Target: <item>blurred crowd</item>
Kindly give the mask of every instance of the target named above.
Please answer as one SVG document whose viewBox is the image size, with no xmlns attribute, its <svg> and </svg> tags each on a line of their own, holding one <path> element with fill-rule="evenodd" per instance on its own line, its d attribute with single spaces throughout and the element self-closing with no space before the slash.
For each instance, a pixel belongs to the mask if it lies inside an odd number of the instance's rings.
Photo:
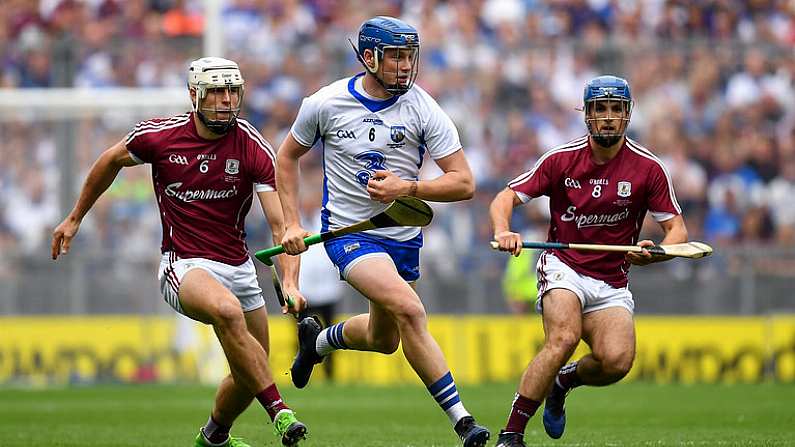
<svg viewBox="0 0 795 447">
<path fill-rule="evenodd" d="M 581 107 L 583 85 L 587 79 L 606 72 L 626 77 L 632 86 L 635 105 L 629 134 L 660 156 L 670 169 L 692 238 L 724 244 L 795 244 L 795 38 L 795 2 L 788 0 L 640 0 L 464 0 L 460 1 L 222 0 L 220 30 L 226 57 L 239 61 L 246 81 L 245 114 L 276 147 L 287 132 L 303 97 L 333 80 L 360 71 L 349 42 L 364 19 L 379 14 L 401 17 L 419 29 L 422 43 L 419 85 L 431 93 L 456 123 L 478 183 L 478 195 L 467 204 L 442 206 L 427 244 L 450 247 L 462 254 L 491 237 L 485 210 L 494 194 L 547 150 L 585 133 Z M 5 0 L 0 11 L 0 88 L 13 89 L 40 87 L 184 87 L 187 63 L 201 55 L 205 27 L 204 2 L 193 0 Z M 39 251 L 48 244 L 49 231 L 62 217 L 58 199 L 61 172 L 55 130 L 57 122 L 13 118 L 14 110 L 3 110 L 0 133 L 0 250 Z M 102 247 L 137 251 L 151 255 L 159 240 L 159 227 L 147 169 L 126 169 L 81 231 Z M 149 116 L 110 114 L 75 122 L 77 187 L 101 150 L 122 138 L 137 121 L 159 114 L 154 109 Z M 543 202 L 523 208 L 514 219 L 516 227 L 543 237 L 546 222 Z M 303 163 L 304 175 L 320 178 L 320 157 L 316 154 Z M 249 219 L 249 232 L 265 245 L 262 218 Z M 426 176 L 436 175 L 430 162 Z"/>
</svg>

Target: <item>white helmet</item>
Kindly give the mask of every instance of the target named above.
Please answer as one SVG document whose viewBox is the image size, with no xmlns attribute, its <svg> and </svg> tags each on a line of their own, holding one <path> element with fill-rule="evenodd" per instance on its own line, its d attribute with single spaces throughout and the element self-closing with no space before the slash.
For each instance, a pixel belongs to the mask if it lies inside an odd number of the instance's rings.
<svg viewBox="0 0 795 447">
<path fill-rule="evenodd" d="M 242 105 L 243 96 L 244 80 L 238 66 L 234 61 L 217 57 L 204 57 L 191 62 L 188 74 L 188 89 L 195 89 L 197 98 L 193 106 L 193 110 L 204 124 L 213 132 L 219 134 L 224 134 L 235 124 Z M 217 104 L 207 108 L 202 102 L 207 96 L 208 89 L 217 89 L 225 88 L 230 90 L 230 97 L 232 92 L 236 92 L 239 97 L 237 106 L 230 109 L 222 109 L 221 111 L 231 112 L 229 119 L 225 120 L 209 120 L 204 112 L 218 112 Z"/>
</svg>

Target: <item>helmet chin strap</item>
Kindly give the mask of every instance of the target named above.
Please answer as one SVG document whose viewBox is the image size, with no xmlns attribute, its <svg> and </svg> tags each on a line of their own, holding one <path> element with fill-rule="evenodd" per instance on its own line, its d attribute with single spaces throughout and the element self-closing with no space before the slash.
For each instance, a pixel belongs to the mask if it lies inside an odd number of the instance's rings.
<svg viewBox="0 0 795 447">
<path fill-rule="evenodd" d="M 395 91 L 397 86 L 387 86 L 383 80 L 378 77 L 377 73 L 379 65 L 377 50 L 373 50 L 374 66 L 371 67 L 358 52 L 356 47 L 350 38 L 349 42 L 357 58 L 383 89 L 392 96 L 399 96 L 407 92 L 409 90 L 401 91 Z"/>
<path fill-rule="evenodd" d="M 374 52 L 374 58 L 373 56 L 374 63 L 374 67 L 369 66 L 362 58 L 362 61 L 368 71 L 376 80 L 387 93 L 394 96 L 396 94 L 390 90 L 390 86 L 389 88 L 384 82 L 377 74 L 379 63 L 377 53 Z"/>
<path fill-rule="evenodd" d="M 200 104 L 201 99 L 197 90 L 196 101 L 193 108 L 197 116 L 204 126 L 217 135 L 225 135 L 236 125 L 236 121 L 239 114 L 239 108 L 236 112 L 232 111 L 230 119 L 224 121 L 220 120 L 210 120 L 202 111 Z"/>
<path fill-rule="evenodd" d="M 209 120 L 202 112 L 197 110 L 196 112 L 199 119 L 209 130 L 218 135 L 223 135 L 229 132 L 236 124 L 236 117 L 233 113 L 233 117 L 226 121 L 217 121 Z"/>
</svg>

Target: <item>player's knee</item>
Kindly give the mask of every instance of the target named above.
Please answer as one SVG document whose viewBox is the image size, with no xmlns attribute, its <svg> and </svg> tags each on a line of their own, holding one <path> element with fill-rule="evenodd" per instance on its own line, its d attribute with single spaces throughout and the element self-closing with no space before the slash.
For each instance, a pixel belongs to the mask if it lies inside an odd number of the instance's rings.
<svg viewBox="0 0 795 447">
<path fill-rule="evenodd" d="M 213 311 L 213 320 L 215 325 L 226 326 L 233 325 L 240 321 L 244 318 L 241 305 L 237 300 L 227 299 L 220 299 L 215 305 Z"/>
<path fill-rule="evenodd" d="M 617 352 L 615 353 L 609 353 L 602 358 L 602 369 L 604 374 L 612 378 L 613 380 L 618 381 L 627 375 L 631 369 L 635 357 L 630 353 L 624 352 Z"/>
<path fill-rule="evenodd" d="M 393 309 L 393 314 L 397 321 L 399 326 L 410 326 L 415 328 L 427 326 L 427 316 L 424 308 L 418 300 L 416 301 L 410 301 L 401 303 Z"/>
<path fill-rule="evenodd" d="M 554 335 L 550 336 L 546 343 L 547 348 L 563 356 L 568 357 L 576 348 L 579 343 L 580 337 L 578 333 L 574 331 L 557 331 Z"/>
</svg>

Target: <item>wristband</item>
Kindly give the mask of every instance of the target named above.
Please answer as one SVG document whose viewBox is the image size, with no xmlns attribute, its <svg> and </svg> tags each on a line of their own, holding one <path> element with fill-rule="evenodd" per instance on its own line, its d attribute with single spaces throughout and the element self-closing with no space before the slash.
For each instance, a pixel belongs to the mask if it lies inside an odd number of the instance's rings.
<svg viewBox="0 0 795 447">
<path fill-rule="evenodd" d="M 412 197 L 416 196 L 416 194 L 418 187 L 418 181 L 414 180 L 416 181 L 412 181 L 408 195 Z"/>
</svg>

